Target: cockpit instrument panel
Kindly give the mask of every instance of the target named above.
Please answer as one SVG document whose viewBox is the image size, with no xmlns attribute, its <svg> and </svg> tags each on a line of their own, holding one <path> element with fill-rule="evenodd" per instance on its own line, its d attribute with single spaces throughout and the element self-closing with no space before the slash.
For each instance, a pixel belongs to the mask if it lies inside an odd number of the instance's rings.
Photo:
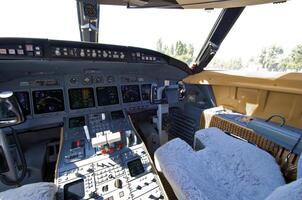
<svg viewBox="0 0 302 200">
<path fill-rule="evenodd" d="M 141 100 L 140 95 L 139 85 L 122 85 L 121 87 L 123 103 L 126 103 L 137 102 Z"/>
<path fill-rule="evenodd" d="M 108 86 L 106 87 L 98 87 L 96 88 L 98 103 L 99 106 L 105 106 L 110 105 L 119 104 L 119 100 L 117 87 L 115 86 Z"/>
<path fill-rule="evenodd" d="M 68 90 L 69 96 L 70 109 L 80 109 L 94 107 L 95 105 L 94 99 L 94 95 L 93 88 L 73 88 L 75 89 L 70 89 Z"/>
<path fill-rule="evenodd" d="M 45 90 L 33 91 L 33 100 L 34 110 L 35 114 L 39 114 L 55 112 L 64 111 L 64 102 L 63 91 L 60 89 L 57 89 L 53 90 Z"/>
</svg>

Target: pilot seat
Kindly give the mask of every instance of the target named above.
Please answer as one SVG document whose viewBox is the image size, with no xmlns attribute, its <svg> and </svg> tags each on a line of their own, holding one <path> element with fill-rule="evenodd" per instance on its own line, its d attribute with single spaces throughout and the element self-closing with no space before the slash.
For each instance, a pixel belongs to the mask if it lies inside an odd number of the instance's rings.
<svg viewBox="0 0 302 200">
<path fill-rule="evenodd" d="M 255 146 L 244 141 L 236 139 L 226 134 L 217 128 L 208 128 L 196 132 L 194 142 L 194 149 L 181 139 L 177 138 L 170 141 L 155 151 L 155 163 L 158 170 L 163 174 L 170 184 L 174 192 L 178 199 L 199 200 L 234 200 L 241 199 L 256 200 L 267 199 L 265 200 L 280 199 L 286 195 L 290 195 L 290 199 L 297 200 L 302 198 L 302 169 L 298 172 L 300 177 L 297 181 L 286 185 L 279 166 L 271 155 Z M 300 159 L 299 167 L 302 168 L 302 159 Z"/>
</svg>

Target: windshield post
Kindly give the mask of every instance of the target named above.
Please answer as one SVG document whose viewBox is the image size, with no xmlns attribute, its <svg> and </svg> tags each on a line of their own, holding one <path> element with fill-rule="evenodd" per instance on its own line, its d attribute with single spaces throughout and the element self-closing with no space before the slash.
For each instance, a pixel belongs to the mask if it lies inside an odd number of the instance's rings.
<svg viewBox="0 0 302 200">
<path fill-rule="evenodd" d="M 81 41 L 98 43 L 99 23 L 99 5 L 97 1 L 98 0 L 76 0 L 77 2 L 77 9 L 79 26 Z"/>
<path fill-rule="evenodd" d="M 215 55 L 224 39 L 227 35 L 239 17 L 243 11 L 245 7 L 239 7 L 237 8 L 231 8 L 223 9 L 220 14 L 215 23 L 210 33 L 196 59 L 193 71 L 195 73 L 201 72 L 210 62 Z"/>
</svg>

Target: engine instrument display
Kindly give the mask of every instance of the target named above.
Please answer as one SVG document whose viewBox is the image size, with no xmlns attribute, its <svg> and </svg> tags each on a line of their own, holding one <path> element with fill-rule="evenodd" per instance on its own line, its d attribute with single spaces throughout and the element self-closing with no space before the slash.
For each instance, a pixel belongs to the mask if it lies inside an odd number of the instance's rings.
<svg viewBox="0 0 302 200">
<path fill-rule="evenodd" d="M 15 94 L 19 103 L 21 108 L 24 115 L 30 115 L 31 111 L 30 112 L 30 108 L 29 93 L 25 91 L 21 91 L 23 92 L 15 92 Z"/>
<path fill-rule="evenodd" d="M 33 100 L 34 110 L 35 114 L 39 114 L 55 112 L 64 111 L 64 101 L 63 92 L 61 89 L 58 89 L 54 90 L 46 90 L 34 91 L 32 92 L 33 96 Z"/>
<path fill-rule="evenodd" d="M 99 106 L 103 106 L 110 105 L 119 104 L 119 102 L 118 91 L 116 86 L 108 86 L 106 87 L 98 87 L 96 88 L 98 103 Z"/>
<path fill-rule="evenodd" d="M 121 88 L 122 94 L 122 98 L 124 103 L 136 102 L 141 100 L 140 96 L 140 92 L 139 87 L 138 85 L 122 85 Z"/>
<path fill-rule="evenodd" d="M 141 84 L 141 89 L 142 99 L 145 101 L 150 100 L 151 86 L 151 84 L 143 84 L 142 86 Z"/>
<path fill-rule="evenodd" d="M 86 122 L 85 124 L 85 117 L 83 116 L 81 116 L 79 117 L 70 118 L 69 121 L 69 128 L 74 128 L 81 127 L 85 126 Z"/>
<path fill-rule="evenodd" d="M 121 119 L 125 118 L 124 114 L 122 110 L 117 110 L 119 111 L 115 111 L 111 112 L 111 119 L 114 120 Z"/>
<path fill-rule="evenodd" d="M 70 109 L 80 109 L 94 107 L 95 105 L 93 88 L 76 88 L 74 89 L 70 89 L 68 90 L 69 96 Z"/>
</svg>

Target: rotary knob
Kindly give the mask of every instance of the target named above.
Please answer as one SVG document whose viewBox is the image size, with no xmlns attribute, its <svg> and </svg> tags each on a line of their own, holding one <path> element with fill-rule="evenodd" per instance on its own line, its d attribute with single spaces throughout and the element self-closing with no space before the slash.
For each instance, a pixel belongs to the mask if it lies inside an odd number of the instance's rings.
<svg viewBox="0 0 302 200">
<path fill-rule="evenodd" d="M 122 181 L 123 180 L 117 179 L 116 178 L 114 185 L 115 187 L 121 189 L 123 184 Z"/>
</svg>

